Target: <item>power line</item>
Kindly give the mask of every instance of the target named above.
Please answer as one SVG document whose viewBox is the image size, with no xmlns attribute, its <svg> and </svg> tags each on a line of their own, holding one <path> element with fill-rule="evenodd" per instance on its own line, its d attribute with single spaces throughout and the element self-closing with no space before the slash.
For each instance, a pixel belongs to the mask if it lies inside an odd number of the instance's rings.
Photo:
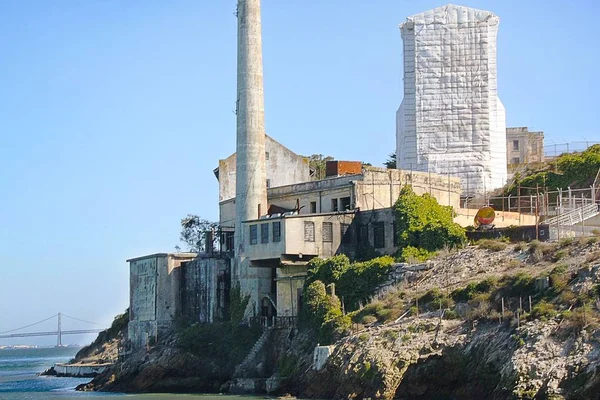
<svg viewBox="0 0 600 400">
<path fill-rule="evenodd" d="M 78 321 L 91 324 L 105 326 L 105 324 L 97 323 L 81 319 L 73 317 L 70 316 L 63 313 L 61 313 L 62 316 Z"/>
<path fill-rule="evenodd" d="M 0 332 L 0 334 L 5 334 L 28 328 L 39 324 L 45 322 L 58 316 L 58 314 L 56 314 L 52 316 L 43 320 L 37 322 L 29 325 L 14 329 L 2 332 Z"/>
</svg>

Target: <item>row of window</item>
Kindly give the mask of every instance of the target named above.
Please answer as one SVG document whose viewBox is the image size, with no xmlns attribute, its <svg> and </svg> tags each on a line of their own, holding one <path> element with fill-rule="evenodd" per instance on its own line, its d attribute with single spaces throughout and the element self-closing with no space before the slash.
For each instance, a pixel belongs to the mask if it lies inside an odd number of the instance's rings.
<svg viewBox="0 0 600 400">
<path fill-rule="evenodd" d="M 260 226 L 260 243 L 269 243 L 270 235 L 270 229 L 272 233 L 271 238 L 272 242 L 281 242 L 281 222 L 277 221 L 275 222 L 258 224 L 250 226 L 250 245 L 258 244 L 259 237 L 258 232 Z M 386 235 L 385 222 L 381 221 L 373 223 L 373 248 L 384 248 Z M 340 229 L 341 243 L 348 244 L 354 243 L 354 236 L 349 224 L 341 223 Z M 304 242 L 315 242 L 315 223 L 312 221 L 304 221 Z M 322 222 L 322 242 L 329 243 L 333 242 L 333 222 Z M 368 225 L 359 225 L 356 239 L 359 244 L 369 244 Z M 393 242 L 394 246 L 398 246 L 397 229 L 395 221 L 393 224 Z"/>
<path fill-rule="evenodd" d="M 270 223 L 263 223 L 259 225 L 250 225 L 250 244 L 252 245 L 258 243 L 258 228 L 260 225 L 260 243 L 268 243 L 270 238 L 269 229 L 271 224 L 272 238 L 272 242 L 281 242 L 281 223 L 282 222 L 278 221 Z"/>
</svg>

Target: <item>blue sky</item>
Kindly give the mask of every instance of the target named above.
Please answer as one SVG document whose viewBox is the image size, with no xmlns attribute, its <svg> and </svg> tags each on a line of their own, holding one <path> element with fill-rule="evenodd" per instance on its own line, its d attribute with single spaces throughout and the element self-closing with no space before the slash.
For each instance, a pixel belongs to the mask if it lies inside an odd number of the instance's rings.
<svg viewBox="0 0 600 400">
<path fill-rule="evenodd" d="M 128 307 L 128 269 L 124 259 L 152 252 L 171 251 L 178 242 L 179 219 L 191 212 L 212 220 L 217 219 L 217 182 L 212 172 L 218 160 L 232 154 L 235 145 L 236 37 L 235 1 L 69 0 L 53 1 L 7 0 L 0 2 L 0 46 L 3 61 L 0 65 L 0 322 L 0 332 L 61 312 L 88 320 L 105 322 Z M 395 146 L 395 112 L 402 99 L 402 45 L 398 25 L 408 16 L 446 3 L 427 0 L 262 0 L 266 119 L 267 133 L 301 155 L 319 153 L 381 165 Z M 596 18 L 600 7 L 595 1 L 473 1 L 457 4 L 494 11 L 500 18 L 498 45 L 499 95 L 507 110 L 507 126 L 525 126 L 546 132 L 546 144 L 580 140 L 600 140 L 598 103 L 599 25 Z"/>
</svg>

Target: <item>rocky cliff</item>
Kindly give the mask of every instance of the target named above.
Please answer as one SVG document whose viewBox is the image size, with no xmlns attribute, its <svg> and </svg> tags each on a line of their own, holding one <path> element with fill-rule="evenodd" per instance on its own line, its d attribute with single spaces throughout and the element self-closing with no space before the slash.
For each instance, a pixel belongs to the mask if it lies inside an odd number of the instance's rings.
<svg viewBox="0 0 600 400">
<path fill-rule="evenodd" d="M 287 393 L 306 398 L 459 399 L 594 399 L 600 392 L 600 336 L 599 325 L 600 263 L 600 245 L 592 238 L 578 241 L 566 240 L 555 244 L 507 245 L 501 242 L 489 243 L 443 254 L 422 268 L 407 267 L 394 272 L 393 280 L 382 287 L 371 303 L 352 314 L 353 330 L 333 345 L 334 350 L 320 370 L 315 370 L 313 363 L 314 335 L 307 331 L 280 330 L 262 338 L 263 346 L 253 348 L 253 360 L 243 357 L 260 335 L 246 336 L 234 357 L 244 368 L 218 361 L 221 350 L 212 348 L 232 346 L 225 341 L 190 350 L 180 346 L 177 334 L 149 350 L 141 350 L 80 389 L 132 392 L 205 392 L 228 391 L 241 382 L 251 389 Z"/>
</svg>

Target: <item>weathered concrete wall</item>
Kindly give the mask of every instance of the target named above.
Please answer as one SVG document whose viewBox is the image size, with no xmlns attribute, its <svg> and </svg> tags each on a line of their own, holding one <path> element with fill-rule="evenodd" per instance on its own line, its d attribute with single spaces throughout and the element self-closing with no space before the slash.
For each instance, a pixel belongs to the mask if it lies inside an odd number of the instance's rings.
<svg viewBox="0 0 600 400">
<path fill-rule="evenodd" d="M 277 316 L 298 316 L 301 300 L 300 295 L 301 295 L 307 272 L 306 267 L 302 266 L 282 266 L 277 269 L 276 285 L 277 291 Z"/>
<path fill-rule="evenodd" d="M 70 364 L 56 363 L 53 367 L 56 372 L 57 376 L 68 377 L 93 377 L 103 372 L 113 364 Z"/>
<path fill-rule="evenodd" d="M 137 347 L 146 345 L 151 338 L 158 339 L 159 336 L 172 328 L 173 322 L 178 315 L 180 308 L 180 265 L 184 262 L 189 261 L 195 257 L 194 253 L 160 253 L 128 260 L 130 264 L 130 321 L 128 327 L 128 339 Z"/>
<path fill-rule="evenodd" d="M 513 225 L 517 226 L 524 225 L 535 225 L 536 221 L 535 215 L 524 214 L 520 214 L 516 212 L 496 211 L 495 219 L 493 223 L 496 227 L 507 227 Z M 475 216 L 478 210 L 476 209 L 470 209 L 460 208 L 455 210 L 458 215 L 454 218 L 454 222 L 462 226 L 462 227 L 473 226 Z"/>
<path fill-rule="evenodd" d="M 419 195 L 427 193 L 436 199 L 441 205 L 449 205 L 455 208 L 459 208 L 460 202 L 461 186 L 460 179 L 432 173 L 367 167 L 363 175 L 363 179 L 356 182 L 356 206 L 363 210 L 371 210 L 392 207 L 398 198 L 401 190 L 405 185 L 411 185 L 414 192 Z"/>
<path fill-rule="evenodd" d="M 209 257 L 201 257 L 182 265 L 181 278 L 181 315 L 187 320 L 192 323 L 196 322 L 207 323 L 219 320 L 224 317 L 225 310 L 228 305 L 231 275 L 230 274 L 230 260 L 225 258 Z"/>
</svg>

